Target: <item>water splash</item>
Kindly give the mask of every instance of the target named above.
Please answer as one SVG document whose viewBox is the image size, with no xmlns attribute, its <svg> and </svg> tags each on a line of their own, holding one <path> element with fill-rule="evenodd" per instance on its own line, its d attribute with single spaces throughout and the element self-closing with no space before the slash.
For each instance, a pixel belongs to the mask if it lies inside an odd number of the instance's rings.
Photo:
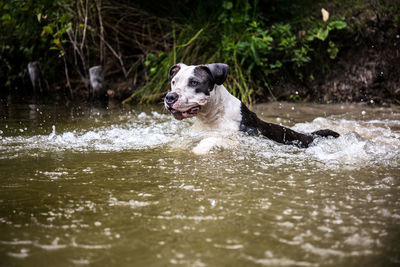
<svg viewBox="0 0 400 267">
<path fill-rule="evenodd" d="M 397 165 L 400 158 L 400 133 L 393 130 L 389 127 L 398 123 L 396 121 L 384 120 L 362 121 L 327 118 L 317 118 L 309 123 L 300 123 L 295 125 L 294 129 L 299 131 L 308 132 L 328 127 L 340 133 L 340 137 L 336 139 L 330 138 L 319 138 L 314 141 L 314 145 L 305 150 L 305 154 L 330 166 L 357 165 L 362 166 L 369 164 Z"/>
<path fill-rule="evenodd" d="M 317 118 L 310 122 L 295 124 L 292 128 L 297 131 L 304 132 L 310 132 L 320 129 L 329 128 L 342 134 L 339 138 L 318 138 L 310 148 L 304 149 L 278 144 L 263 137 L 250 137 L 241 133 L 234 137 L 221 134 L 223 138 L 229 138 L 230 147 L 223 146 L 223 150 L 234 150 L 239 156 L 251 152 L 257 154 L 265 164 L 278 165 L 291 163 L 300 164 L 311 161 L 319 162 L 330 168 L 345 166 L 361 167 L 370 164 L 398 165 L 400 157 L 400 132 L 390 129 L 399 124 L 399 120 L 349 120 L 330 117 L 328 118 Z M 41 153 L 59 151 L 108 151 L 141 150 L 164 147 L 169 151 L 181 150 L 190 153 L 193 147 L 202 142 L 202 139 L 207 138 L 207 133 L 192 135 L 188 132 L 193 120 L 177 121 L 170 116 L 153 111 L 130 115 L 121 122 L 88 130 L 76 130 L 57 133 L 56 126 L 52 124 L 52 132 L 48 135 L 20 136 L 3 136 L 0 140 L 0 158 L 18 157 L 21 153 L 26 155 L 35 151 Z M 213 132 L 212 137 L 217 133 Z"/>
<path fill-rule="evenodd" d="M 13 150 L 15 152 L 39 149 L 44 152 L 73 150 L 74 151 L 115 151 L 145 149 L 159 147 L 168 143 L 179 137 L 179 134 L 188 122 L 180 124 L 173 120 L 168 116 L 154 112 L 149 115 L 143 112 L 137 115 L 133 115 L 128 122 L 106 126 L 99 127 L 91 130 L 75 130 L 57 134 L 55 125 L 52 126 L 52 132 L 48 135 L 37 135 L 29 137 L 23 136 L 3 137 L 0 141 L 0 152 L 9 151 Z"/>
</svg>

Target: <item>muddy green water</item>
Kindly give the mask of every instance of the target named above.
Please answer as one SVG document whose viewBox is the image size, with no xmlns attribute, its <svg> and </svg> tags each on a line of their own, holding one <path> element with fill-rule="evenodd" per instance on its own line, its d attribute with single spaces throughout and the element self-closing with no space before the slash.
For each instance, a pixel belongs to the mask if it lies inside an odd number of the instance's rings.
<svg viewBox="0 0 400 267">
<path fill-rule="evenodd" d="M 125 109 L 78 108 L 68 109 L 58 106 L 7 105 L 3 102 L 0 113 L 0 266 L 272 266 L 400 266 L 400 112 L 398 108 L 373 108 L 360 105 L 323 105 L 275 103 L 252 107 L 264 120 L 289 126 L 298 131 L 309 132 L 322 128 L 330 128 L 342 134 L 339 139 L 319 139 L 311 148 L 303 149 L 281 145 L 261 137 L 249 137 L 242 133 L 227 138 L 234 139 L 236 145 L 230 149 L 217 149 L 205 156 L 195 156 L 190 150 L 208 133 L 192 134 L 189 130 L 192 120 L 176 121 L 157 106 L 142 106 Z"/>
</svg>

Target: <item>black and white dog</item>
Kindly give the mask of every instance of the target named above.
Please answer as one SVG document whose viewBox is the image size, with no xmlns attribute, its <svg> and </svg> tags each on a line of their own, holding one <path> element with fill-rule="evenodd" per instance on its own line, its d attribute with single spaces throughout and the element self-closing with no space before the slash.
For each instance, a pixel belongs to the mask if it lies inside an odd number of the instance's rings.
<svg viewBox="0 0 400 267">
<path fill-rule="evenodd" d="M 171 90 L 165 97 L 164 102 L 166 109 L 168 109 L 176 119 L 180 120 L 196 116 L 196 120 L 194 125 L 194 129 L 205 130 L 230 131 L 241 131 L 246 132 L 250 135 L 258 135 L 259 133 L 277 142 L 285 144 L 294 145 L 303 148 L 307 148 L 317 136 L 327 137 L 329 136 L 338 137 L 340 134 L 328 129 L 321 130 L 308 134 L 303 134 L 282 126 L 262 121 L 238 99 L 229 93 L 223 84 L 227 77 L 228 71 L 228 65 L 219 63 L 191 66 L 180 63 L 171 67 L 169 71 L 169 79 L 171 79 Z"/>
</svg>

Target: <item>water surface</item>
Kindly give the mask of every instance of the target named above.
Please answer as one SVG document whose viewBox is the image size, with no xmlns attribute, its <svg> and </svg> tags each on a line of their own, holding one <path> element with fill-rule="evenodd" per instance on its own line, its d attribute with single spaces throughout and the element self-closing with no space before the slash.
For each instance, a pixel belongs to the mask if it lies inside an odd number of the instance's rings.
<svg viewBox="0 0 400 267">
<path fill-rule="evenodd" d="M 226 137 L 236 144 L 230 149 L 215 149 L 209 155 L 195 156 L 190 150 L 210 133 L 193 134 L 188 130 L 193 120 L 176 121 L 159 106 L 138 106 L 131 109 L 74 108 L 68 109 L 58 106 L 14 105 L 10 107 L 2 103 L 0 120 L 0 266 L 7 266 L 318 266 L 394 266 L 400 264 L 400 110 L 396 107 L 391 108 L 371 107 L 360 105 L 326 105 L 275 103 L 251 107 L 265 120 L 289 126 L 298 131 L 309 132 L 328 127 L 342 134 L 339 139 L 319 139 L 307 150 L 275 143 L 262 137 L 249 137 L 242 133 Z"/>
</svg>

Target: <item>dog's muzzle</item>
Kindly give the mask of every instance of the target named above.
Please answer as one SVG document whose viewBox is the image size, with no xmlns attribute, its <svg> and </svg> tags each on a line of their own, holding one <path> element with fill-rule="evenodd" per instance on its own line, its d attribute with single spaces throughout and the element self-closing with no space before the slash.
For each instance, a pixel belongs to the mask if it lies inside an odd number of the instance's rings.
<svg viewBox="0 0 400 267">
<path fill-rule="evenodd" d="M 175 119 L 180 120 L 187 118 L 193 117 L 200 111 L 201 107 L 200 105 L 196 105 L 188 108 L 184 110 L 180 110 L 173 108 L 174 104 L 178 101 L 179 97 L 178 93 L 171 92 L 166 95 L 166 96 L 164 100 L 165 105 L 167 109 L 171 112 Z"/>
</svg>

